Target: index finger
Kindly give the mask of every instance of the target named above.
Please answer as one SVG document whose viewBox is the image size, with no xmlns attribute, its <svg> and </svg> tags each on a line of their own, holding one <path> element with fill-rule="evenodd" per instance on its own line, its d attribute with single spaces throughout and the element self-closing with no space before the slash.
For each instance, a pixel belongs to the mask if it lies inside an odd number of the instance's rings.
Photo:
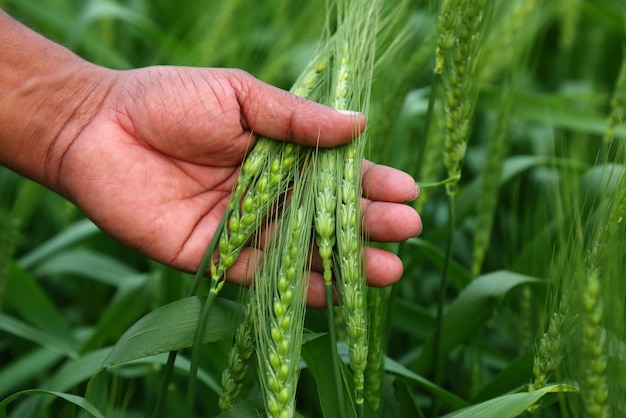
<svg viewBox="0 0 626 418">
<path fill-rule="evenodd" d="M 291 141 L 303 145 L 329 147 L 347 143 L 363 131 L 367 120 L 363 114 L 356 112 L 337 110 L 297 96 L 286 91 L 262 82 L 242 71 L 233 71 L 231 79 L 231 83 L 236 93 L 242 114 L 242 126 L 260 135 L 273 139 Z"/>
</svg>

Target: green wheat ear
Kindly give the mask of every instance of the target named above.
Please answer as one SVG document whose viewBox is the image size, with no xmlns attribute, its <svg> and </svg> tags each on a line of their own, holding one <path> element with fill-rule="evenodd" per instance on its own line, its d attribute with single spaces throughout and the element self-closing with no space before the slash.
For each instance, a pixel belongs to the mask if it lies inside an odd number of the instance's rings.
<svg viewBox="0 0 626 418">
<path fill-rule="evenodd" d="M 354 375 L 355 401 L 362 417 L 368 351 L 367 330 L 367 305 L 366 301 L 367 289 L 362 258 L 362 242 L 360 200 L 362 195 L 361 184 L 361 164 L 367 132 L 365 132 L 351 143 L 338 149 L 338 183 L 336 222 L 337 251 L 336 258 L 339 285 L 350 365 Z M 333 107 L 343 109 L 354 109 L 367 114 L 374 61 L 374 48 L 381 3 L 371 2 L 339 1 L 338 6 L 338 19 L 340 23 L 336 36 L 334 77 L 331 90 Z"/>
<path fill-rule="evenodd" d="M 581 393 L 587 417 L 600 418 L 616 416 L 621 414 L 624 400 L 623 392 L 612 390 L 623 382 L 623 375 L 614 371 L 619 369 L 622 362 L 616 359 L 616 354 L 621 351 L 621 347 L 626 336 L 624 325 L 626 310 L 623 297 L 626 292 L 626 286 L 623 279 L 623 238 L 626 231 L 624 220 L 626 216 L 626 175 L 622 165 L 606 165 L 605 170 L 608 181 L 605 187 L 603 199 L 598 208 L 598 224 L 586 258 L 587 274 L 581 281 L 577 300 L 580 314 L 580 333 L 583 337 L 582 350 L 584 361 L 583 389 Z M 614 180 L 613 187 L 610 180 Z"/>
<path fill-rule="evenodd" d="M 275 221 L 280 232 L 268 238 L 265 247 L 265 258 L 263 266 L 255 281 L 254 305 L 258 360 L 261 381 L 267 413 L 269 417 L 282 418 L 294 417 L 295 411 L 295 398 L 300 368 L 300 357 L 309 275 L 307 270 L 312 239 L 313 206 L 312 193 L 302 193 L 307 182 L 299 177 L 295 180 L 289 203 L 282 215 L 277 215 Z"/>
<path fill-rule="evenodd" d="M 226 369 L 222 372 L 222 387 L 223 391 L 219 400 L 219 406 L 222 411 L 229 409 L 237 400 L 242 389 L 244 380 L 250 367 L 255 348 L 253 310 L 250 303 L 244 308 L 243 317 L 236 330 L 233 340 L 233 346 L 229 352 Z"/>
<path fill-rule="evenodd" d="M 471 119 L 475 105 L 478 85 L 475 75 L 479 73 L 480 55 L 477 51 L 480 45 L 479 41 L 486 11 L 486 0 L 470 0 L 454 8 L 458 14 L 454 22 L 456 26 L 453 31 L 453 47 L 449 50 L 450 58 L 442 70 L 445 90 L 444 111 L 444 164 L 448 172 L 448 178 L 456 178 L 460 175 L 472 123 Z M 448 183 L 445 188 L 450 195 L 455 193 L 456 183 Z M 444 14 L 447 11 L 442 9 L 440 13 Z M 449 30 L 447 24 L 443 29 Z"/>
<path fill-rule="evenodd" d="M 626 215 L 626 177 L 622 165 L 607 164 L 592 169 L 593 174 L 601 174 L 594 181 L 592 187 L 602 192 L 598 201 L 593 202 L 593 226 L 589 225 L 579 213 L 575 218 L 569 235 L 563 238 L 567 244 L 555 263 L 555 276 L 562 279 L 557 281 L 560 298 L 556 312 L 552 317 L 546 334 L 539 344 L 535 359 L 535 380 L 529 388 L 536 389 L 545 384 L 554 369 L 559 378 L 575 382 L 581 389 L 578 395 L 566 397 L 566 401 L 572 410 L 584 411 L 586 416 L 597 418 L 620 416 L 624 398 L 609 388 L 619 386 L 624 374 L 615 371 L 620 369 L 620 361 L 615 360 L 616 353 L 620 350 L 614 343 L 621 346 L 624 340 L 624 317 L 626 313 L 623 298 L 626 288 L 623 279 L 623 238 L 626 231 L 623 220 Z M 562 366 L 557 367 L 562 358 Z"/>
</svg>

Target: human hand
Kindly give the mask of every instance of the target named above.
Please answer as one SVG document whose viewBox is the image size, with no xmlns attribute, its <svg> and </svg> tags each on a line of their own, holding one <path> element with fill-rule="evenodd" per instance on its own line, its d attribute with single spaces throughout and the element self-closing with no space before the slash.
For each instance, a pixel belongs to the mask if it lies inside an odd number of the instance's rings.
<svg viewBox="0 0 626 418">
<path fill-rule="evenodd" d="M 64 148 L 54 152 L 62 156 L 52 177 L 57 179 L 58 191 L 74 202 L 102 229 L 125 244 L 156 260 L 185 271 L 195 271 L 223 215 L 241 163 L 256 134 L 307 145 L 331 146 L 350 141 L 356 117 L 346 115 L 265 84 L 238 70 L 173 67 L 151 67 L 123 72 L 102 69 L 96 73 L 104 80 L 96 84 L 108 90 L 99 102 L 90 106 L 95 110 L 79 131 L 68 140 L 60 142 Z M 417 187 L 409 175 L 394 169 L 365 162 L 363 168 L 366 195 L 362 204 L 367 213 L 365 229 L 373 241 L 401 241 L 420 233 L 421 222 L 416 212 L 402 203 L 417 197 Z M 393 253 L 369 247 L 365 252 L 368 282 L 376 286 L 388 285 L 399 279 L 402 272 L 402 263 Z M 325 302 L 322 277 L 315 270 L 311 277 L 308 303 L 312 306 L 322 306 Z M 226 275 L 230 281 L 239 281 L 245 278 L 245 262 L 256 249 L 247 248 Z M 356 116 L 362 129 L 365 124 L 364 116 Z"/>
</svg>

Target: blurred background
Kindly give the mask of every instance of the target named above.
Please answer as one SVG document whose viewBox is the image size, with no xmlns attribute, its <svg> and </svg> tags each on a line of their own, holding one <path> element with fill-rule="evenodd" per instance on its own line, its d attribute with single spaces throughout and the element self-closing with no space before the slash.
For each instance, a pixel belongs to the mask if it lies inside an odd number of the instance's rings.
<svg viewBox="0 0 626 418">
<path fill-rule="evenodd" d="M 442 76 L 433 75 L 444 26 L 443 2 L 392 0 L 388 6 L 399 11 L 389 30 L 392 40 L 380 46 L 370 105 L 368 159 L 408 171 L 422 184 L 422 197 L 411 203 L 423 214 L 423 235 L 398 245 L 384 245 L 402 258 L 406 272 L 399 284 L 381 291 L 380 320 L 387 361 L 382 382 L 383 417 L 441 416 L 489 400 L 504 399 L 509 392 L 535 390 L 551 383 L 569 383 L 581 391 L 548 396 L 531 414 L 544 417 L 626 417 L 624 336 L 624 241 L 622 215 L 624 199 L 624 106 L 626 102 L 626 70 L 624 64 L 625 6 L 623 0 L 511 0 L 473 1 L 482 17 L 468 62 L 456 67 L 454 48 L 446 53 Z M 105 236 L 71 204 L 39 186 L 0 167 L 0 400 L 30 388 L 75 395 L 96 404 L 107 417 L 149 417 L 157 397 L 165 356 L 145 357 L 101 372 L 101 366 L 112 347 L 132 324 L 154 309 L 185 297 L 191 277 L 144 258 Z M 0 7 L 30 27 L 97 64 L 121 70 L 152 65 L 239 67 L 268 83 L 289 89 L 313 54 L 325 24 L 327 5 L 324 1 L 187 0 L 0 0 Z M 222 336 L 209 344 L 203 357 L 198 416 L 218 416 L 219 378 L 229 349 L 232 324 L 226 323 Z M 57 397 L 23 394 L 10 403 L 10 417 L 82 416 L 86 411 Z M 325 392 L 319 387 L 325 364 L 307 364 L 297 395 L 300 416 L 323 417 Z M 448 146 L 451 97 L 460 102 L 463 151 L 456 175 L 444 163 L 452 152 Z M 186 371 L 182 362 L 172 381 L 168 406 L 171 416 L 182 416 Z M 324 311 L 307 312 L 307 328 L 323 333 Z M 221 297 L 237 301 L 238 288 L 228 285 Z M 519 416 L 510 402 L 507 415 L 478 413 L 474 416 Z M 461 21 L 469 9 L 459 5 L 454 14 Z M 255 382 L 249 382 L 247 393 L 256 394 Z M 453 186 L 441 185 L 454 177 Z"/>
</svg>

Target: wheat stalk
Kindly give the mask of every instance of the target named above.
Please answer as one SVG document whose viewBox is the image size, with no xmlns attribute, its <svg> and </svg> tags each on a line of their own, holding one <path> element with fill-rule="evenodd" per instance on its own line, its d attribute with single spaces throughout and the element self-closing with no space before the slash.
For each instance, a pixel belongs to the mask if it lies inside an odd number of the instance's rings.
<svg viewBox="0 0 626 418">
<path fill-rule="evenodd" d="M 481 197 L 478 201 L 476 210 L 478 218 L 476 224 L 473 248 L 473 257 L 472 272 L 474 276 L 479 276 L 489 244 L 498 197 L 502 169 L 508 149 L 508 138 L 511 115 L 512 100 L 510 96 L 502 98 L 503 102 L 497 115 L 497 124 L 488 146 L 487 159 L 483 173 Z"/>
<path fill-rule="evenodd" d="M 265 252 L 265 262 L 256 280 L 255 303 L 255 328 L 258 344 L 258 361 L 266 408 L 270 417 L 283 418 L 293 417 L 295 413 L 295 398 L 300 366 L 300 355 L 308 279 L 307 267 L 313 229 L 307 226 L 313 223 L 313 206 L 312 195 L 302 193 L 303 181 L 298 178 L 294 184 L 294 189 L 285 213 L 275 220 L 279 225 L 280 233 L 268 239 Z"/>
</svg>

